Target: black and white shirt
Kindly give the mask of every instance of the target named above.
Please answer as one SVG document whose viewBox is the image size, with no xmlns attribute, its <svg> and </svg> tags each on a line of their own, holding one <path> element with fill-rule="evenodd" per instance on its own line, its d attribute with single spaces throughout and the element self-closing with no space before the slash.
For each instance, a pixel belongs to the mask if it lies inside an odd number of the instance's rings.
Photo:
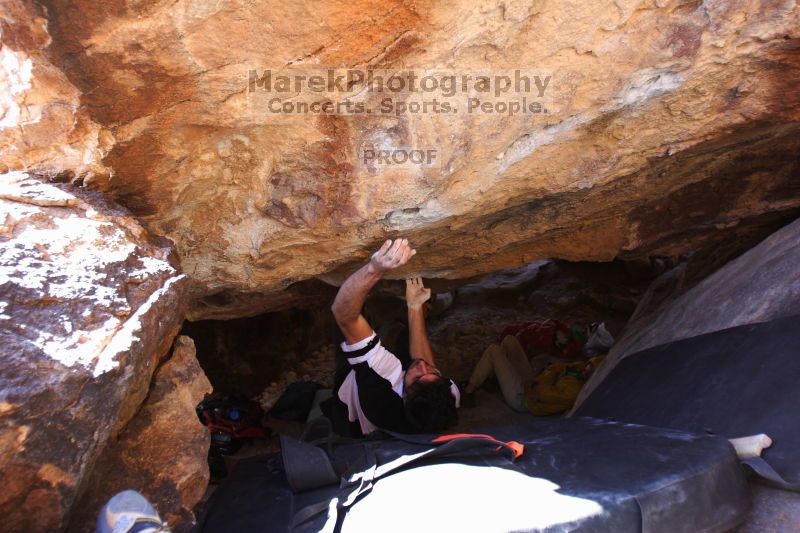
<svg viewBox="0 0 800 533">
<path fill-rule="evenodd" d="M 332 420 L 334 431 L 342 435 L 355 437 L 368 434 L 378 428 L 401 432 L 409 431 L 404 409 L 403 398 L 404 375 L 410 361 L 406 357 L 403 361 L 381 345 L 379 338 L 374 334 L 354 344 L 341 343 L 341 349 L 338 353 L 337 372 L 334 385 L 334 397 L 321 406 L 324 414 Z"/>
</svg>

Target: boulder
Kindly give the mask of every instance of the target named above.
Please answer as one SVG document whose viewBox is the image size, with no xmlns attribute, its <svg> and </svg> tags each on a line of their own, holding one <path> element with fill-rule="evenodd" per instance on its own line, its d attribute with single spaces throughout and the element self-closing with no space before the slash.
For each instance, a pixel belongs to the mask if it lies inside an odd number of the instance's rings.
<svg viewBox="0 0 800 533">
<path fill-rule="evenodd" d="M 103 157 L 113 143 L 113 136 L 92 120 L 87 109 L 81 105 L 81 91 L 70 82 L 64 71 L 47 57 L 47 50 L 52 41 L 47 28 L 46 9 L 32 2 L 20 0 L 4 0 L 0 12 L 0 155 L 0 174 L 12 169 L 32 171 L 65 181 L 89 179 L 96 175 L 107 175 L 109 171 L 103 164 Z"/>
<path fill-rule="evenodd" d="M 193 287 L 192 319 L 246 316 L 315 299 L 315 277 L 336 284 L 387 237 L 407 235 L 420 252 L 397 277 L 464 278 L 547 258 L 588 261 L 680 254 L 747 226 L 792 219 L 800 207 L 797 154 L 800 144 L 800 9 L 792 0 L 543 2 L 532 0 L 391 3 L 364 0 L 305 3 L 191 1 L 127 3 L 86 0 L 46 0 L 35 4 L 13 0 L 3 28 L 3 45 L 18 78 L 11 100 L 17 105 L 54 95 L 46 111 L 65 114 L 61 126 L 75 124 L 73 133 L 36 137 L 33 122 L 3 134 L 23 137 L 12 146 L 39 146 L 40 157 L 12 154 L 7 165 L 13 169 L 61 166 L 91 187 L 108 193 L 135 213 L 152 232 L 173 239 Z M 271 110 L 264 71 L 300 73 L 326 68 L 503 75 L 522 69 L 541 72 L 541 113 L 513 115 L 456 107 L 478 93 L 459 89 L 451 113 L 394 111 L 426 95 L 406 93 L 391 95 L 392 113 L 379 112 L 385 93 L 370 92 L 359 80 L 330 97 L 336 104 L 353 102 L 377 112 L 285 113 Z M 435 159 L 417 164 L 368 159 L 366 149 L 435 149 Z M 58 159 L 67 145 L 84 147 L 82 160 Z M 515 88 L 515 95 L 537 99 L 540 93 Z"/>
<path fill-rule="evenodd" d="M 93 471 L 86 491 L 71 521 L 70 531 L 91 531 L 99 509 L 113 494 L 126 489 L 138 490 L 156 505 L 162 519 L 168 521 L 173 528 L 188 531 L 194 522 L 193 508 L 204 495 L 210 478 L 207 457 L 210 440 L 208 429 L 202 425 L 195 412 L 195 407 L 212 388 L 197 360 L 193 339 L 180 335 L 175 341 L 171 356 L 156 371 L 150 392 L 136 415 L 106 448 Z"/>
<path fill-rule="evenodd" d="M 648 294 L 644 296 L 634 317 L 609 353 L 604 363 L 592 376 L 583 388 L 573 410 L 580 404 L 622 359 L 645 349 L 674 341 L 745 324 L 763 322 L 800 313 L 800 278 L 798 268 L 800 261 L 800 219 L 781 229 L 753 248 L 724 266 L 688 290 L 677 292 L 654 310 L 643 312 L 649 301 Z M 667 272 L 654 282 L 649 294 L 682 272 L 679 266 L 675 271 Z"/>
<path fill-rule="evenodd" d="M 57 531 L 65 526 L 73 503 L 86 486 L 88 477 L 104 447 L 134 416 L 147 395 L 155 369 L 181 325 L 188 279 L 175 268 L 172 246 L 165 240 L 151 237 L 127 211 L 104 200 L 101 195 L 65 184 L 59 185 L 39 181 L 19 171 L 0 175 L 0 483 L 3 487 L 0 505 L 4 531 Z"/>
</svg>

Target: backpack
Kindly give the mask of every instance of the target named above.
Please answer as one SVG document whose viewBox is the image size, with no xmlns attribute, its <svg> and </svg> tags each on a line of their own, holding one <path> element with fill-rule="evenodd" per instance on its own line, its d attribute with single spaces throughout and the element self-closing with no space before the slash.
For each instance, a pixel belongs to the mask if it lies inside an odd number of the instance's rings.
<svg viewBox="0 0 800 533">
<path fill-rule="evenodd" d="M 208 427 L 211 433 L 211 451 L 224 455 L 233 455 L 246 440 L 268 438 L 271 434 L 270 430 L 262 425 L 261 420 L 263 412 L 258 404 L 242 396 L 226 395 L 213 395 L 203 400 L 196 408 L 196 412 L 201 422 Z"/>
</svg>

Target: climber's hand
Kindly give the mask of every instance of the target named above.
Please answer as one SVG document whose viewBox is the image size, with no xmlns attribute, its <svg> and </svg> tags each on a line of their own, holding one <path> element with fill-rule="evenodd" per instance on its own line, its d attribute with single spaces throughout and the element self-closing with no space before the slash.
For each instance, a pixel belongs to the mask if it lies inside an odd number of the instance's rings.
<svg viewBox="0 0 800 533">
<path fill-rule="evenodd" d="M 431 289 L 423 287 L 423 282 L 421 278 L 417 277 L 417 278 L 406 279 L 406 299 L 408 308 L 414 310 L 418 309 L 431 297 Z"/>
<path fill-rule="evenodd" d="M 416 250 L 411 248 L 407 239 L 397 239 L 393 242 L 388 239 L 379 250 L 373 254 L 370 260 L 370 268 L 376 272 L 385 272 L 399 267 L 408 262 L 408 260 L 416 254 Z"/>
</svg>

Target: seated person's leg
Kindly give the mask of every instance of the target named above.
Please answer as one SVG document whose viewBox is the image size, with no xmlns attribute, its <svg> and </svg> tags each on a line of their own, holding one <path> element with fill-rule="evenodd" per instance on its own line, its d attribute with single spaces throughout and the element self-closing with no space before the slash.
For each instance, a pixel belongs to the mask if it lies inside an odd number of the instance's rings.
<svg viewBox="0 0 800 533">
<path fill-rule="evenodd" d="M 489 377 L 495 374 L 506 402 L 509 406 L 518 411 L 527 411 L 524 399 L 524 380 L 511 363 L 500 345 L 494 344 L 487 348 L 475 368 L 466 390 L 468 394 L 474 392 Z"/>
<path fill-rule="evenodd" d="M 520 412 L 526 412 L 527 410 L 524 394 L 524 388 L 525 378 L 510 361 L 503 349 L 494 350 L 492 359 L 494 372 L 496 376 L 505 400 L 508 405 L 513 409 Z"/>
<path fill-rule="evenodd" d="M 516 337 L 512 335 L 507 335 L 502 341 L 501 346 L 508 359 L 515 369 L 517 373 L 524 380 L 532 380 L 534 376 L 534 371 L 530 363 L 526 353 Z"/>
<path fill-rule="evenodd" d="M 469 394 L 473 393 L 478 388 L 489 378 L 494 375 L 493 361 L 494 353 L 500 351 L 500 347 L 496 344 L 493 344 L 486 348 L 475 367 L 469 380 L 465 391 Z"/>
</svg>

